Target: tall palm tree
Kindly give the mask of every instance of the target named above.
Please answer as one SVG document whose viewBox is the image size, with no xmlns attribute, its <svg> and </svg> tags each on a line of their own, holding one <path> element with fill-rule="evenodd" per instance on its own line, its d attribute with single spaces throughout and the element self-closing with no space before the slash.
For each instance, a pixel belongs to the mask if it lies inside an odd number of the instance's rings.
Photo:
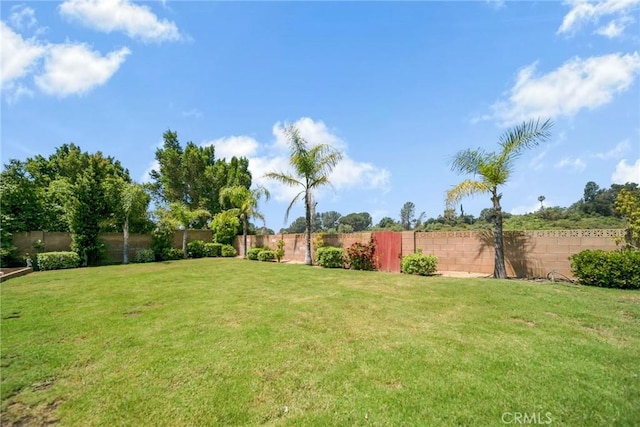
<svg viewBox="0 0 640 427">
<path fill-rule="evenodd" d="M 275 172 L 266 173 L 265 177 L 293 187 L 301 187 L 301 190 L 292 200 L 285 214 L 285 222 L 287 221 L 291 208 L 302 195 L 305 205 L 305 237 L 306 243 L 305 264 L 312 265 L 311 252 L 312 214 L 315 208 L 315 203 L 313 199 L 313 191 L 322 186 L 330 184 L 329 175 L 338 162 L 342 159 L 342 154 L 326 144 L 319 144 L 312 147 L 308 147 L 307 141 L 301 136 L 298 129 L 292 125 L 285 127 L 285 133 L 289 141 L 290 153 L 290 164 L 293 169 L 293 173 Z"/>
<path fill-rule="evenodd" d="M 525 149 L 529 149 L 550 138 L 550 130 L 553 125 L 551 119 L 540 123 L 540 120 L 531 120 L 506 131 L 499 139 L 499 144 L 501 148 L 499 152 L 486 152 L 483 148 L 462 150 L 456 154 L 451 164 L 452 170 L 460 174 L 472 174 L 475 179 L 467 179 L 447 191 L 446 198 L 448 207 L 458 203 L 462 198 L 480 193 L 490 193 L 493 208 L 495 256 L 494 278 L 506 278 L 503 238 L 503 215 L 500 202 L 502 195 L 498 190 L 500 186 L 506 184 L 514 167 L 514 163 Z"/>
<path fill-rule="evenodd" d="M 265 187 L 256 187 L 252 191 L 243 186 L 233 186 L 231 187 L 226 187 L 222 189 L 219 195 L 221 206 L 228 202 L 234 207 L 230 209 L 235 215 L 239 216 L 243 226 L 243 257 L 246 257 L 247 249 L 247 234 L 249 218 L 253 217 L 264 221 L 264 217 L 258 210 L 258 203 L 263 194 L 267 201 L 271 195 Z"/>
</svg>

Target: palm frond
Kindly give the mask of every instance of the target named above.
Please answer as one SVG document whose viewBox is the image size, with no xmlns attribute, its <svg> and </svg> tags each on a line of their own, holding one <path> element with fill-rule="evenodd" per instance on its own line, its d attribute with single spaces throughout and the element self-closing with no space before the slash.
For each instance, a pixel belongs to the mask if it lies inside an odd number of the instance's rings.
<svg viewBox="0 0 640 427">
<path fill-rule="evenodd" d="M 267 178 L 272 179 L 279 182 L 289 186 L 294 186 L 299 185 L 304 186 L 304 184 L 300 181 L 294 177 L 288 174 L 281 172 L 272 172 L 264 174 L 264 177 Z"/>
<path fill-rule="evenodd" d="M 460 151 L 456 154 L 451 162 L 451 170 L 460 174 L 470 174 L 477 175 L 482 164 L 486 162 L 487 155 L 484 150 L 479 148 L 474 150 L 468 149 Z"/>
<path fill-rule="evenodd" d="M 523 123 L 508 130 L 500 137 L 499 144 L 502 148 L 503 157 L 507 158 L 516 157 L 524 150 L 530 148 L 548 140 L 551 136 L 550 130 L 554 126 L 550 118 L 541 123 L 539 119 L 524 122 Z"/>
<path fill-rule="evenodd" d="M 287 223 L 290 212 L 293 206 L 299 198 L 301 195 L 305 193 L 305 191 L 303 190 L 294 197 L 287 209 L 285 215 L 285 224 Z"/>
<path fill-rule="evenodd" d="M 491 187 L 486 182 L 482 181 L 467 179 L 447 191 L 446 196 L 446 203 L 448 208 L 456 204 L 465 197 L 471 196 L 476 194 L 487 193 L 491 191 Z"/>
</svg>

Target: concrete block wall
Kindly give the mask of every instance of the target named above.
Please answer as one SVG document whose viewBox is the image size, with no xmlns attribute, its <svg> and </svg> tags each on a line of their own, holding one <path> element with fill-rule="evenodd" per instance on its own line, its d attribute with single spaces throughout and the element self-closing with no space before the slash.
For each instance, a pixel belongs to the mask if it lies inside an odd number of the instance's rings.
<svg viewBox="0 0 640 427">
<path fill-rule="evenodd" d="M 508 275 L 520 277 L 545 277 L 551 270 L 571 278 L 569 256 L 586 249 L 616 250 L 615 237 L 623 237 L 624 230 L 597 230 L 516 231 L 504 233 L 505 257 Z M 494 263 L 494 247 L 492 232 L 461 231 L 441 232 L 409 232 L 402 232 L 402 255 L 414 253 L 420 248 L 424 254 L 432 254 L 438 257 L 439 271 L 459 271 L 492 274 Z M 25 233 L 17 233 L 12 237 L 20 255 L 48 251 L 70 251 L 71 237 L 69 233 L 33 231 Z M 247 236 L 247 247 L 266 246 L 276 250 L 278 240 L 282 239 L 285 243 L 285 261 L 304 262 L 305 242 L 303 233 L 265 236 Z M 356 242 L 367 243 L 372 236 L 371 232 L 324 235 L 324 245 L 346 248 Z M 107 245 L 109 263 L 122 263 L 122 233 L 105 233 L 100 236 Z M 129 256 L 132 260 L 137 250 L 151 248 L 151 235 L 130 234 L 129 239 Z M 211 230 L 188 230 L 187 241 L 200 240 L 212 242 Z M 182 248 L 182 231 L 176 230 L 171 241 L 174 247 Z M 243 252 L 243 236 L 237 236 L 233 244 L 241 256 Z M 45 247 L 40 250 L 36 249 L 39 244 Z"/>
</svg>

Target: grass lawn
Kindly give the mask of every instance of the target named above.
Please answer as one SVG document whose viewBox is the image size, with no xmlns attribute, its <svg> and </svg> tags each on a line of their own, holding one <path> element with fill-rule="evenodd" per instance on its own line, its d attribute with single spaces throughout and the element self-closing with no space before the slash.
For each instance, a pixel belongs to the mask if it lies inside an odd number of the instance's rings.
<svg viewBox="0 0 640 427">
<path fill-rule="evenodd" d="M 64 425 L 370 425 L 413 426 L 518 424 L 518 420 L 536 424 L 582 426 L 640 426 L 640 292 L 515 281 L 429 277 L 324 269 L 230 259 L 201 259 L 165 263 L 91 268 L 30 274 L 1 284 L 2 425 L 39 425 L 57 421 Z"/>
</svg>

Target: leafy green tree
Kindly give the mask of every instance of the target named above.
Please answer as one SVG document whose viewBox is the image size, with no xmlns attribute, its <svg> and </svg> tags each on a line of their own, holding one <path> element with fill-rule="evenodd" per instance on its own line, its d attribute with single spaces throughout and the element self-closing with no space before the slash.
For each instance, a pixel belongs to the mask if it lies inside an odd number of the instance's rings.
<svg viewBox="0 0 640 427">
<path fill-rule="evenodd" d="M 206 222 L 206 219 L 210 218 L 211 214 L 205 209 L 192 209 L 186 204 L 178 202 L 174 202 L 169 205 L 169 210 L 165 211 L 170 221 L 173 221 L 177 228 L 181 229 L 183 231 L 182 242 L 182 249 L 184 258 L 187 258 L 187 241 L 188 229 L 194 228 L 197 224 Z"/>
<path fill-rule="evenodd" d="M 328 212 L 321 213 L 320 216 L 322 224 L 322 229 L 326 231 L 332 230 L 336 230 L 339 224 L 339 220 L 342 216 L 339 212 L 335 211 L 326 211 Z"/>
<path fill-rule="evenodd" d="M 347 225 L 350 226 L 353 232 L 358 232 L 363 231 L 371 227 L 372 223 L 372 218 L 368 212 L 362 212 L 360 213 L 351 213 L 340 218 L 339 221 L 339 225 L 343 226 Z"/>
<path fill-rule="evenodd" d="M 266 177 L 289 186 L 303 188 L 300 192 L 295 196 L 287 209 L 285 216 L 286 220 L 292 207 L 301 196 L 305 204 L 305 237 L 306 243 L 305 264 L 312 265 L 311 248 L 311 241 L 313 212 L 315 208 L 312 195 L 315 190 L 325 185 L 330 184 L 329 175 L 338 162 L 342 159 L 342 154 L 326 144 L 319 144 L 309 148 L 306 140 L 304 140 L 295 126 L 290 125 L 285 128 L 285 133 L 289 141 L 290 155 L 290 164 L 293 168 L 294 173 L 274 172 L 266 173 Z"/>
<path fill-rule="evenodd" d="M 300 234 L 305 233 L 306 227 L 306 220 L 304 216 L 302 216 L 295 219 L 288 227 L 283 229 L 282 232 L 289 234 Z M 319 224 L 314 221 L 314 226 L 313 224 L 314 231 Z"/>
<path fill-rule="evenodd" d="M 402 206 L 400 213 L 400 223 L 404 230 L 410 230 L 412 227 L 412 222 L 415 216 L 415 203 L 408 201 Z"/>
<path fill-rule="evenodd" d="M 462 198 L 476 194 L 488 193 L 491 197 L 493 211 L 495 255 L 494 278 L 507 278 L 504 255 L 503 232 L 503 219 L 501 203 L 502 194 L 499 192 L 499 188 L 508 182 L 515 163 L 524 150 L 531 148 L 550 138 L 551 121 L 547 120 L 542 123 L 531 120 L 504 132 L 499 141 L 500 151 L 496 152 L 486 152 L 483 148 L 462 150 L 456 154 L 451 164 L 452 170 L 461 174 L 468 174 L 473 175 L 475 179 L 466 179 L 449 190 L 446 197 L 447 205 L 451 207 L 459 202 Z"/>
<path fill-rule="evenodd" d="M 393 231 L 398 231 L 403 229 L 403 227 L 391 217 L 383 217 L 378 223 L 376 226 L 377 228 L 395 230 Z"/>
<path fill-rule="evenodd" d="M 169 130 L 163 134 L 163 146 L 156 151 L 155 156 L 159 167 L 150 172 L 152 182 L 151 187 L 153 195 L 159 202 L 168 204 L 176 202 L 186 204 L 191 210 L 205 209 L 213 215 L 221 211 L 220 198 L 220 190 L 225 187 L 240 186 L 251 188 L 251 175 L 248 169 L 248 159 L 233 157 L 228 164 L 225 159 L 215 159 L 215 146 L 200 147 L 192 142 L 188 142 L 183 150 L 176 132 Z M 200 226 L 206 225 L 201 222 Z"/>
<path fill-rule="evenodd" d="M 210 224 L 209 225 L 213 232 L 214 240 L 219 243 L 226 244 L 232 244 L 234 237 L 238 234 L 241 227 L 239 218 L 234 212 L 227 210 L 214 215 Z"/>
<path fill-rule="evenodd" d="M 249 218 L 258 218 L 264 222 L 264 217 L 258 210 L 258 205 L 260 198 L 264 196 L 267 201 L 270 196 L 268 190 L 263 187 L 256 187 L 253 191 L 241 186 L 234 186 L 232 187 L 225 187 L 220 193 L 220 198 L 221 204 L 228 202 L 233 206 L 230 210 L 239 217 L 243 227 L 243 242 L 244 246 L 243 253 L 243 257 L 246 258 L 247 246 L 247 237 L 249 222 Z"/>
<path fill-rule="evenodd" d="M 626 218 L 627 224 L 625 239 L 625 246 L 629 249 L 640 249 L 640 190 L 637 189 L 633 191 L 624 188 L 619 191 L 616 199 L 615 206 L 617 212 Z"/>
</svg>

